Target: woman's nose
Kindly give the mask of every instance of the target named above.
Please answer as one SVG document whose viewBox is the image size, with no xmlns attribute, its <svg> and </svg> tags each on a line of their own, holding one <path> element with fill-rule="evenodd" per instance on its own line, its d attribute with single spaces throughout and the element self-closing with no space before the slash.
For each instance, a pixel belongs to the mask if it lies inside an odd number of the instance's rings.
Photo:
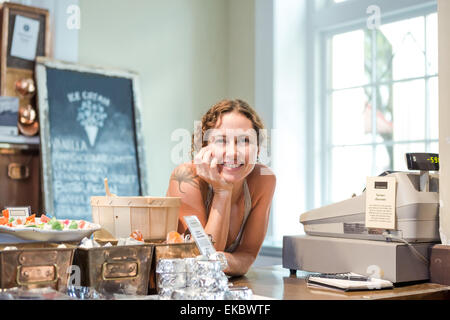
<svg viewBox="0 0 450 320">
<path fill-rule="evenodd" d="M 243 162 L 244 153 L 243 150 L 239 150 L 242 148 L 237 141 L 233 142 L 228 142 L 227 145 L 225 152 L 225 159 L 228 160 L 235 162 Z"/>
<path fill-rule="evenodd" d="M 230 158 L 234 159 L 237 152 L 237 144 L 234 142 L 230 142 L 232 141 L 228 142 L 227 141 L 225 153 L 227 159 Z"/>
</svg>

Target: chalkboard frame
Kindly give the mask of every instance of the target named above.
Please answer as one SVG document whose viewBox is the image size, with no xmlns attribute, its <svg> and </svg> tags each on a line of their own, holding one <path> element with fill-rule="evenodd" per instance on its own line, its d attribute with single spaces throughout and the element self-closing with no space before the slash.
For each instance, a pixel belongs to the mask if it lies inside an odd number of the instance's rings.
<svg viewBox="0 0 450 320">
<path fill-rule="evenodd" d="M 47 68 L 59 69 L 69 71 L 96 74 L 108 77 L 123 78 L 132 81 L 133 102 L 134 108 L 133 112 L 134 117 L 137 159 L 139 173 L 138 174 L 140 185 L 141 195 L 148 195 L 148 191 L 147 174 L 145 156 L 145 146 L 142 128 L 142 107 L 140 97 L 139 77 L 137 73 L 130 71 L 83 65 L 53 59 L 46 57 L 37 57 L 35 69 L 37 90 L 37 98 L 40 123 L 41 154 L 42 160 L 41 166 L 42 170 L 43 207 L 47 212 L 54 213 L 53 183 L 52 178 L 51 154 L 49 114 L 49 104 L 47 82 Z"/>
</svg>

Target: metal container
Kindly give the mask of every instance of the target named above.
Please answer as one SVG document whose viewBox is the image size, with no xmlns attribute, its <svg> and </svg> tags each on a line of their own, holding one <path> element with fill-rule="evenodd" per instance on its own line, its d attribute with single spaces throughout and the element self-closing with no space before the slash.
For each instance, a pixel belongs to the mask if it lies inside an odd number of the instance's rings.
<svg viewBox="0 0 450 320">
<path fill-rule="evenodd" d="M 87 248 L 77 248 L 75 253 L 74 264 L 79 266 L 81 274 L 81 286 L 91 287 L 102 293 L 112 293 L 142 295 L 146 295 L 148 290 L 150 267 L 152 262 L 153 250 L 153 245 L 147 244 L 142 245 L 100 247 L 85 249 Z"/>
<path fill-rule="evenodd" d="M 156 264 L 159 259 L 189 258 L 198 256 L 200 253 L 198 248 L 195 242 L 179 243 L 169 244 L 161 242 L 157 243 L 153 243 L 154 247 L 154 252 L 152 261 L 150 274 L 149 281 L 149 294 L 157 294 L 156 273 Z"/>
<path fill-rule="evenodd" d="M 59 244 L 45 243 L 28 243 L 6 244 L 0 245 L 0 287 L 3 289 L 19 287 L 31 289 L 37 288 L 48 287 L 60 291 L 66 290 L 68 281 L 70 274 L 70 267 L 72 263 L 76 247 L 67 244 L 65 248 L 57 248 Z M 4 250 L 6 247 L 16 247 L 18 250 Z"/>
</svg>

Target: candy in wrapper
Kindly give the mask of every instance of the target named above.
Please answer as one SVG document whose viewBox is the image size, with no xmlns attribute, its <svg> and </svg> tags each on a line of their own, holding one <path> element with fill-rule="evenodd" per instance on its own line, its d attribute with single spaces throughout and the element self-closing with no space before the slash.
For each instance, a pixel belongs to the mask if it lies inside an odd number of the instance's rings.
<svg viewBox="0 0 450 320">
<path fill-rule="evenodd" d="M 86 238 L 83 238 L 79 247 L 88 249 L 96 247 L 101 247 L 100 244 L 99 244 L 94 240 L 89 239 L 85 237 Z"/>
<path fill-rule="evenodd" d="M 117 246 L 134 245 L 141 245 L 146 243 L 144 241 L 140 241 L 135 239 L 131 237 L 127 237 L 129 238 L 120 238 L 118 241 Z"/>
<path fill-rule="evenodd" d="M 157 283 L 159 288 L 170 288 L 174 289 L 187 287 L 186 286 L 186 273 L 178 272 L 180 273 L 158 273 L 157 276 Z"/>
<path fill-rule="evenodd" d="M 157 263 L 156 269 L 156 273 L 175 273 L 186 272 L 186 264 L 184 259 L 159 259 Z"/>
<path fill-rule="evenodd" d="M 18 248 L 13 246 L 8 246 L 3 249 L 3 250 L 7 251 L 8 250 L 18 250 Z"/>
<path fill-rule="evenodd" d="M 253 295 L 253 294 L 252 290 L 246 287 L 234 287 L 230 288 L 225 292 L 224 299 L 227 300 L 251 300 Z"/>
</svg>

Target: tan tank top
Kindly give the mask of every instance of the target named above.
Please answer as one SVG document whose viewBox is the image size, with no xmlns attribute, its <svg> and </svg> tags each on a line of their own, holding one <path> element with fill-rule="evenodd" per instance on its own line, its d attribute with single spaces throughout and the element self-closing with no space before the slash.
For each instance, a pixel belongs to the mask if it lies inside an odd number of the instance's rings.
<svg viewBox="0 0 450 320">
<path fill-rule="evenodd" d="M 241 240 L 244 228 L 252 207 L 251 198 L 247 182 L 248 181 L 244 180 L 243 188 L 244 194 L 244 215 L 243 222 L 240 228 L 238 235 L 234 241 L 229 247 L 224 250 L 230 253 L 235 251 Z M 205 205 L 206 211 L 209 215 L 211 203 L 212 203 L 213 195 L 214 194 L 211 185 L 208 185 L 208 189 L 207 196 L 205 201 Z"/>
</svg>

